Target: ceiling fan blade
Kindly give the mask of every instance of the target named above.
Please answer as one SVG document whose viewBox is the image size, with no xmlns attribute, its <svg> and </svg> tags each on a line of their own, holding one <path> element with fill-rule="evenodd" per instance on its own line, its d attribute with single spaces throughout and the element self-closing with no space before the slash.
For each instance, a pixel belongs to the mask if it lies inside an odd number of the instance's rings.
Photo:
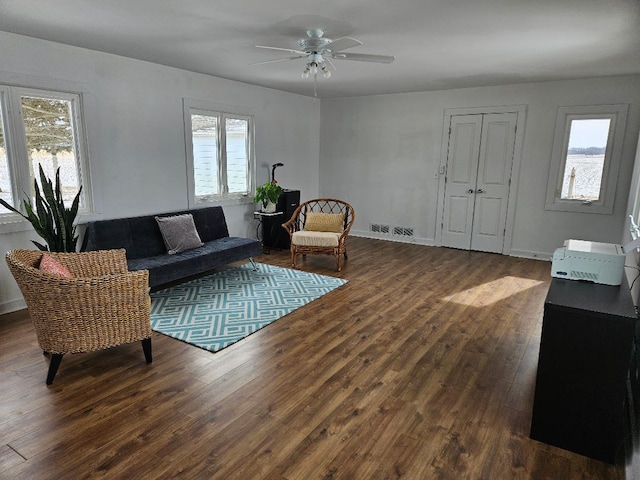
<svg viewBox="0 0 640 480">
<path fill-rule="evenodd" d="M 265 49 L 275 50 L 279 51 L 283 51 L 300 55 L 304 55 L 304 56 L 308 55 L 306 52 L 298 50 L 293 49 L 276 47 L 259 45 L 255 45 L 255 47 Z"/>
<path fill-rule="evenodd" d="M 331 60 L 329 56 L 323 56 L 323 59 L 334 69 L 332 70 L 337 70 L 334 63 Z"/>
<path fill-rule="evenodd" d="M 362 45 L 362 42 L 356 39 L 349 37 L 341 37 L 331 42 L 327 47 L 330 50 L 334 53 L 351 48 Z"/>
<path fill-rule="evenodd" d="M 258 65 L 272 63 L 283 61 L 293 60 L 306 57 L 306 55 L 297 55 L 297 56 L 275 59 L 264 61 L 248 64 L 251 65 Z"/>
<path fill-rule="evenodd" d="M 396 60 L 394 56 L 352 53 L 340 53 L 330 55 L 333 59 L 342 60 L 348 60 L 368 62 L 389 64 Z"/>
</svg>

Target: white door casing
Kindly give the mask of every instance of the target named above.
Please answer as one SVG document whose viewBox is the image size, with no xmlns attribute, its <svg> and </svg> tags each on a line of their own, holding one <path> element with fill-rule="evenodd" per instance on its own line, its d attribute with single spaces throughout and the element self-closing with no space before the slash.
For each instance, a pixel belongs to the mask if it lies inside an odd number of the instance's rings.
<svg viewBox="0 0 640 480">
<path fill-rule="evenodd" d="M 503 253 L 506 228 L 508 204 L 515 145 L 516 126 L 518 118 L 517 113 L 458 115 L 451 116 L 448 146 L 442 229 L 442 246 L 498 253 Z"/>
</svg>

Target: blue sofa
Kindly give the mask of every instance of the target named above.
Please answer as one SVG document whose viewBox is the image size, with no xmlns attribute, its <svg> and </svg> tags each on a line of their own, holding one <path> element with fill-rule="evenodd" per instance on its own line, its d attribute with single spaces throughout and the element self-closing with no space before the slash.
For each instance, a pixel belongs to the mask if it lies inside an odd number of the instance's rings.
<svg viewBox="0 0 640 480">
<path fill-rule="evenodd" d="M 240 237 L 230 237 L 222 207 L 217 206 L 191 210 L 154 215 L 95 221 L 87 223 L 82 250 L 89 251 L 125 248 L 129 270 L 149 270 L 149 284 L 151 288 L 177 281 L 238 261 L 248 259 L 253 263 L 253 256 L 262 254 L 262 244 L 257 240 Z M 159 228 L 155 216 L 163 217 L 182 214 L 192 213 L 196 228 L 204 246 L 172 255 L 168 254 Z"/>
</svg>

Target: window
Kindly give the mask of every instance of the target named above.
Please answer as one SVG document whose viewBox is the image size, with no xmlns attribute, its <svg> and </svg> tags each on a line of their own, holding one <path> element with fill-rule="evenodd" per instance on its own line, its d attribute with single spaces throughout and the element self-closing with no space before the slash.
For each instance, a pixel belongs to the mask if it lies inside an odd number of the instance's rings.
<svg viewBox="0 0 640 480">
<path fill-rule="evenodd" d="M 59 166 L 62 191 L 64 200 L 70 204 L 82 185 L 82 193 L 80 203 L 80 212 L 85 213 L 91 212 L 90 191 L 86 153 L 83 138 L 81 112 L 81 100 L 80 95 L 15 87 L 0 86 L 0 197 L 15 208 L 20 208 L 26 191 L 33 199 L 34 191 L 33 183 L 35 178 L 39 181 L 39 165 L 48 177 L 53 179 Z M 15 215 L 0 205 L 0 216 Z"/>
<path fill-rule="evenodd" d="M 185 126 L 187 137 L 187 161 L 191 174 L 189 179 L 190 185 L 190 203 L 218 202 L 227 200 L 240 201 L 249 198 L 253 191 L 252 173 L 253 169 L 253 120 L 251 116 L 192 107 L 185 102 Z"/>
<path fill-rule="evenodd" d="M 561 107 L 558 112 L 552 157 L 552 161 L 547 191 L 546 209 L 553 210 L 595 213 L 612 213 L 628 105 L 606 105 L 587 107 Z"/>
</svg>

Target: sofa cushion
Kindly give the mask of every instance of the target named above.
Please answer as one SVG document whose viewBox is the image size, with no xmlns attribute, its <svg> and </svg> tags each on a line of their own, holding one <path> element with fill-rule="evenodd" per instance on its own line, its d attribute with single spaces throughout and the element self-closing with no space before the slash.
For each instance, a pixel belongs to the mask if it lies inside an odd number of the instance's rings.
<svg viewBox="0 0 640 480">
<path fill-rule="evenodd" d="M 194 220 L 191 214 L 183 214 L 179 215 L 161 217 L 155 216 L 157 222 L 169 255 L 173 255 L 180 252 L 200 247 L 204 245 L 199 236 L 194 223 Z"/>
<path fill-rule="evenodd" d="M 127 259 L 129 270 L 149 270 L 149 286 L 153 287 L 189 277 L 251 257 L 256 256 L 262 253 L 262 245 L 256 240 L 240 237 L 226 237 L 208 242 L 201 248 L 181 252 L 174 255 L 161 254 L 145 258 Z"/>
<path fill-rule="evenodd" d="M 164 242 L 154 215 L 94 221 L 87 223 L 86 232 L 82 251 L 104 250 L 122 248 L 126 249 L 128 259 L 144 258 L 165 253 L 166 249 Z M 161 217 L 191 213 L 201 240 L 205 242 L 229 236 L 228 229 L 223 209 L 219 205 L 186 211 L 181 211 L 157 215 Z"/>
</svg>

